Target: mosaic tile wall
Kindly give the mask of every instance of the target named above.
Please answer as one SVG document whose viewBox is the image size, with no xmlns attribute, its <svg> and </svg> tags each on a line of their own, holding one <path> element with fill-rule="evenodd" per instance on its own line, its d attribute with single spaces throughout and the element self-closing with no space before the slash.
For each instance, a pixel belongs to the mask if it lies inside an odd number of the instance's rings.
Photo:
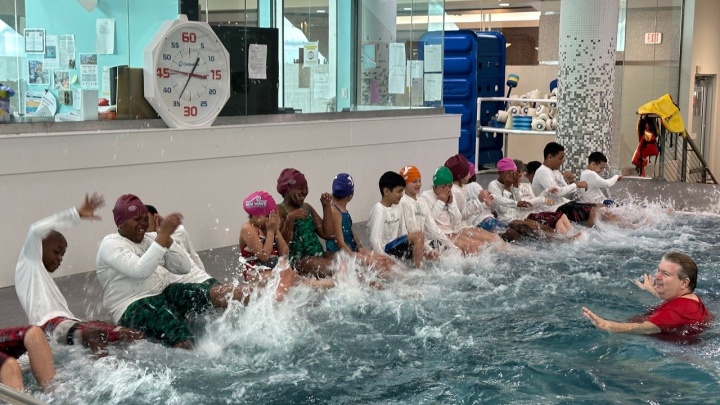
<svg viewBox="0 0 720 405">
<path fill-rule="evenodd" d="M 564 169 L 579 174 L 586 165 L 588 155 L 594 151 L 601 151 L 611 160 L 611 147 L 614 77 L 615 73 L 615 54 L 619 5 L 619 0 L 561 1 L 560 25 L 558 96 L 558 118 L 557 141 L 566 147 L 566 155 Z"/>
</svg>

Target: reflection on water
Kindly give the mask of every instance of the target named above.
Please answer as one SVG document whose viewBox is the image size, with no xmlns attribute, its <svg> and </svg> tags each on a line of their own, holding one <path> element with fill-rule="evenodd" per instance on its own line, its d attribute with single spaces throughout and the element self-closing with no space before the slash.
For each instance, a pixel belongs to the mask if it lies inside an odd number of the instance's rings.
<svg viewBox="0 0 720 405">
<path fill-rule="evenodd" d="M 473 259 L 449 258 L 422 271 L 410 271 L 381 290 L 370 289 L 351 277 L 342 277 L 337 288 L 324 293 L 298 287 L 279 305 L 266 296 L 256 297 L 251 305 L 213 314 L 197 321 L 200 337 L 196 352 L 177 351 L 142 341 L 125 349 L 114 349 L 112 357 L 93 362 L 82 348 L 55 347 L 59 386 L 53 394 L 33 394 L 53 404 L 113 404 L 322 403 L 656 403 L 712 403 L 720 396 L 719 371 L 720 338 L 717 327 L 706 332 L 698 345 L 681 346 L 641 336 L 613 335 L 594 329 L 580 314 L 583 304 L 607 319 L 625 320 L 644 311 L 657 300 L 636 288 L 629 280 L 654 270 L 664 251 L 684 250 L 697 260 L 700 272 L 697 291 L 712 312 L 720 311 L 720 283 L 717 276 L 720 217 L 712 214 L 669 213 L 660 207 L 653 207 L 642 229 L 623 230 L 607 225 L 589 231 L 576 243 L 546 245 L 540 242 L 513 247 L 506 252 L 489 252 Z M 640 209 L 624 206 L 625 215 L 637 217 Z"/>
</svg>

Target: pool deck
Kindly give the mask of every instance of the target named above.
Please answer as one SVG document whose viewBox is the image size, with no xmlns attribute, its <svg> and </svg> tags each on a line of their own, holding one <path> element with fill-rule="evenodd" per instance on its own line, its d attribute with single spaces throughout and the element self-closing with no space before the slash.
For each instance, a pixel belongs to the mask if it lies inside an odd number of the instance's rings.
<svg viewBox="0 0 720 405">
<path fill-rule="evenodd" d="M 674 183 L 646 179 L 626 178 L 612 188 L 612 197 L 618 200 L 629 198 L 646 199 L 651 202 L 658 201 L 671 202 L 674 209 L 682 211 L 704 211 L 720 213 L 720 187 L 715 185 Z M 70 309 L 75 315 L 85 319 L 109 319 L 102 307 L 100 300 L 101 290 L 94 271 L 55 278 L 60 290 L 65 296 Z M 208 273 L 222 282 L 231 276 L 239 266 L 236 246 L 227 246 L 198 252 L 204 263 Z M 14 287 L 0 288 L 0 328 L 27 323 L 27 319 L 17 298 Z M 498 175 L 490 173 L 478 175 L 478 182 L 484 187 Z M 364 222 L 355 224 L 355 228 L 363 243 L 367 243 Z"/>
</svg>

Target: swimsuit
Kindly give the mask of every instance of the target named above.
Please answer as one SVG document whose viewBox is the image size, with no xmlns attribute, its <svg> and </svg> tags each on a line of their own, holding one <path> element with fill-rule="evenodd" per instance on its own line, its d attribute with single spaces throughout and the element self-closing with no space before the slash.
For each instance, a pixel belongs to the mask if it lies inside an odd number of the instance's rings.
<svg viewBox="0 0 720 405">
<path fill-rule="evenodd" d="M 351 251 L 355 252 L 359 251 L 356 242 L 355 244 L 354 236 L 352 228 L 353 223 L 350 215 L 348 211 L 343 212 L 336 204 L 332 206 L 341 212 L 341 217 L 342 235 L 344 243 L 349 247 Z M 326 246 L 327 250 L 332 252 L 339 251 L 340 248 L 336 241 L 331 239 L 326 241 Z"/>
<path fill-rule="evenodd" d="M 304 204 L 301 208 L 307 212 L 305 219 L 298 219 L 294 221 L 292 236 L 290 243 L 290 253 L 289 255 L 291 265 L 305 257 L 320 257 L 324 256 L 324 250 L 316 234 L 317 228 L 313 217 L 310 211 L 305 208 Z M 286 206 L 282 203 L 277 206 L 283 208 L 287 214 L 290 214 Z"/>
</svg>

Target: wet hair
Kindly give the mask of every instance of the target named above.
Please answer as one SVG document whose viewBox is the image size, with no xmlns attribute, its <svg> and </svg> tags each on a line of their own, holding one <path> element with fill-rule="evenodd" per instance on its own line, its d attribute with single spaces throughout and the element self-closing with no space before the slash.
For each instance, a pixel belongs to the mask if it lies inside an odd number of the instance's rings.
<svg viewBox="0 0 720 405">
<path fill-rule="evenodd" d="M 662 261 L 665 261 L 679 265 L 680 269 L 678 272 L 678 278 L 682 280 L 688 277 L 689 281 L 688 287 L 692 293 L 697 285 L 697 277 L 698 271 L 697 266 L 693 259 L 683 253 L 675 252 L 671 252 L 666 254 L 662 257 Z"/>
<path fill-rule="evenodd" d="M 542 165 L 542 163 L 538 161 L 529 161 L 525 167 L 527 172 L 530 174 L 534 174 Z"/>
<path fill-rule="evenodd" d="M 153 215 L 157 215 L 158 213 L 158 211 L 154 206 L 146 204 L 145 206 L 149 213 Z"/>
<path fill-rule="evenodd" d="M 561 144 L 554 142 L 549 142 L 545 147 L 543 153 L 544 159 L 547 159 L 549 155 L 550 156 L 555 156 L 559 153 L 564 151 L 565 149 Z"/>
<path fill-rule="evenodd" d="M 517 168 L 517 172 L 519 173 L 523 173 L 525 170 L 525 165 L 522 160 L 514 159 L 513 161 L 515 164 Z"/>
<path fill-rule="evenodd" d="M 391 191 L 396 187 L 406 187 L 406 182 L 403 177 L 399 174 L 393 171 L 388 171 L 381 176 L 379 180 L 379 189 L 382 197 L 384 195 L 383 190 L 387 188 Z"/>
</svg>

